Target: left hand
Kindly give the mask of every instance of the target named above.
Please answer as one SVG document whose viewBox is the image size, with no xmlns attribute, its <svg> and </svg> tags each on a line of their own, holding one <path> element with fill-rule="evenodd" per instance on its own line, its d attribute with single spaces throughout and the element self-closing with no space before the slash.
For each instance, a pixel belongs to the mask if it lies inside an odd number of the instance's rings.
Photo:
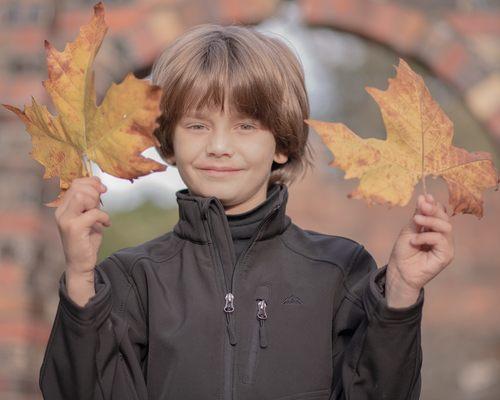
<svg viewBox="0 0 500 400">
<path fill-rule="evenodd" d="M 386 297 L 390 307 L 405 307 L 413 304 L 416 300 L 422 287 L 436 276 L 452 261 L 454 254 L 452 227 L 444 205 L 435 201 L 431 195 L 427 193 L 427 198 L 422 195 L 418 196 L 416 210 L 410 221 L 401 231 L 394 245 L 387 268 L 386 283 Z M 420 232 L 420 226 L 425 226 L 427 231 Z"/>
</svg>

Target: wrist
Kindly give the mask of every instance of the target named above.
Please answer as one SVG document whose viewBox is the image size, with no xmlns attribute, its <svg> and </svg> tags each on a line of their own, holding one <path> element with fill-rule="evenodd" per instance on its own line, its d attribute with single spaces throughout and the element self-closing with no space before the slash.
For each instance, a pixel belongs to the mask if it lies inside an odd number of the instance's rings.
<svg viewBox="0 0 500 400">
<path fill-rule="evenodd" d="M 72 276 L 86 277 L 90 276 L 94 277 L 94 266 L 92 263 L 91 265 L 87 264 L 73 264 L 67 263 L 66 266 L 66 273 L 71 275 Z"/>
<path fill-rule="evenodd" d="M 94 277 L 94 269 L 88 270 L 83 270 L 79 268 L 72 267 L 68 265 L 65 273 L 68 278 L 88 281 L 92 281 L 93 283 Z"/>
<path fill-rule="evenodd" d="M 94 278 L 94 271 L 86 272 L 78 272 L 67 269 L 65 273 L 65 278 L 66 288 L 68 295 L 74 303 L 81 307 L 85 306 L 90 298 L 95 295 Z"/>
<path fill-rule="evenodd" d="M 386 273 L 385 294 L 388 306 L 392 308 L 404 308 L 415 304 L 420 294 L 421 288 L 416 288 L 408 285 L 395 269 L 395 268 L 388 265 Z"/>
</svg>

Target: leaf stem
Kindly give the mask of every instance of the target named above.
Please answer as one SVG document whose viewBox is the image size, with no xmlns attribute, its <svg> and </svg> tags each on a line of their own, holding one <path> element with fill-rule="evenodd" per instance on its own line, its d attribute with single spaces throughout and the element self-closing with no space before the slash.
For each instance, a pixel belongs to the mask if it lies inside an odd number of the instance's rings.
<svg viewBox="0 0 500 400">
<path fill-rule="evenodd" d="M 92 171 L 91 161 L 88 158 L 84 152 L 82 155 L 82 157 L 86 172 L 85 176 L 91 177 L 93 176 Z M 100 200 L 100 204 L 103 205 L 101 198 Z"/>
<path fill-rule="evenodd" d="M 86 170 L 85 176 L 89 177 L 93 177 L 92 170 L 90 161 L 87 157 L 85 153 L 82 154 L 83 163 L 85 167 L 85 172 Z"/>
<path fill-rule="evenodd" d="M 425 155 L 424 142 L 425 144 L 424 136 L 423 132 L 421 136 L 422 140 L 421 144 L 422 154 L 421 172 L 421 176 L 423 191 L 424 197 L 426 200 L 427 196 L 427 192 L 425 176 L 424 170 L 425 171 L 424 165 Z M 422 226 L 419 227 L 418 232 L 420 233 L 425 232 L 427 231 L 426 227 L 422 225 Z M 430 249 L 429 245 L 424 245 L 420 247 L 423 249 L 421 250 L 427 251 L 431 250 Z"/>
</svg>

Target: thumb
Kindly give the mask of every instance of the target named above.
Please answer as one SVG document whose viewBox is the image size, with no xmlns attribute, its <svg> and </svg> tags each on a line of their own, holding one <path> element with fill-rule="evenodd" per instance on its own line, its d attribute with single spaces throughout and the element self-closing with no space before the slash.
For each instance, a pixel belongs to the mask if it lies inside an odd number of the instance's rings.
<svg viewBox="0 0 500 400">
<path fill-rule="evenodd" d="M 419 207 L 419 202 L 417 198 L 417 202 L 414 210 L 412 216 L 411 214 L 410 220 L 406 228 L 407 233 L 408 232 L 415 233 L 419 233 L 420 225 L 419 225 L 415 222 L 414 217 L 417 214 L 421 214 Z"/>
</svg>

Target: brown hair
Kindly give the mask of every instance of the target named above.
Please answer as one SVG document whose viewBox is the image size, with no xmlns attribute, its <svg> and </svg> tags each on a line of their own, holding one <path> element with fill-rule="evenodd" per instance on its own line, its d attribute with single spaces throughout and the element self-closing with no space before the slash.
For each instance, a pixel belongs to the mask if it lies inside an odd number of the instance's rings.
<svg viewBox="0 0 500 400">
<path fill-rule="evenodd" d="M 163 93 L 160 106 L 162 113 L 158 119 L 159 125 L 154 133 L 161 145 L 157 150 L 164 160 L 173 155 L 173 132 L 178 121 L 187 111 L 219 105 L 224 112 L 224 95 L 230 96 L 232 106 L 238 112 L 258 120 L 273 133 L 276 141 L 276 150 L 289 156 L 285 165 L 273 162 L 269 184 L 280 182 L 291 184 L 300 172 L 306 173 L 307 167 L 312 167 L 311 150 L 308 141 L 308 125 L 303 121 L 309 117 L 309 103 L 304 80 L 304 72 L 300 60 L 283 41 L 263 34 L 249 27 L 233 25 L 224 26 L 212 24 L 202 24 L 191 28 L 169 45 L 156 60 L 152 68 L 152 83 L 162 87 Z"/>
</svg>

